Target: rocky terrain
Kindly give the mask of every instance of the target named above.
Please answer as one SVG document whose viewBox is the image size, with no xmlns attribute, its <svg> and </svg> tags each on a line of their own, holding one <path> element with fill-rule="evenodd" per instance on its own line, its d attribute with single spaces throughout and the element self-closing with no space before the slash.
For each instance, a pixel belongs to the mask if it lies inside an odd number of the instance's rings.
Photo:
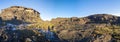
<svg viewBox="0 0 120 42">
<path fill-rule="evenodd" d="M 40 16 L 39 18 L 40 13 L 35 10 L 34 10 L 31 8 L 27 8 L 20 6 L 13 6 L 2 10 L 1 15 L 0 13 L 0 18 L 1 16 L 2 21 L 11 23 L 14 24 L 12 23 L 16 24 L 29 23 L 33 23 L 41 21 Z"/>
<path fill-rule="evenodd" d="M 20 6 L 12 6 L 10 7 L 5 9 L 4 8 L 0 14 L 0 42 L 120 42 L 120 17 L 118 16 L 116 16 L 108 14 L 97 14 L 84 17 L 78 18 L 79 17 L 63 18 L 57 18 L 53 19 L 50 21 L 44 21 L 39 17 L 40 13 L 35 10 L 31 8 L 28 8 Z"/>
</svg>

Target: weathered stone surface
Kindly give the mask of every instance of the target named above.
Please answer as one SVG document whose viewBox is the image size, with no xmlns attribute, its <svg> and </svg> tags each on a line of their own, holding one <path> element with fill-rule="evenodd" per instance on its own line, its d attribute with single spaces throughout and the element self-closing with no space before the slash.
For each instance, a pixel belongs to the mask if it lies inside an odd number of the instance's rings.
<svg viewBox="0 0 120 42">
<path fill-rule="evenodd" d="M 1 18 L 3 21 L 8 21 L 9 22 L 9 21 L 13 21 L 16 22 L 16 24 L 19 24 L 17 22 L 20 22 L 20 23 L 25 23 L 25 22 L 28 22 L 28 23 L 34 23 L 34 22 L 38 22 L 41 21 L 40 14 L 39 12 L 31 8 L 22 7 L 22 6 L 11 6 L 11 7 L 4 9 L 2 11 L 0 15 Z M 16 19 L 17 21 L 15 21 Z M 8 21 L 8 20 L 10 20 Z M 10 23 L 12 23 L 10 22 Z M 21 22 L 20 21 L 21 21 Z"/>
</svg>

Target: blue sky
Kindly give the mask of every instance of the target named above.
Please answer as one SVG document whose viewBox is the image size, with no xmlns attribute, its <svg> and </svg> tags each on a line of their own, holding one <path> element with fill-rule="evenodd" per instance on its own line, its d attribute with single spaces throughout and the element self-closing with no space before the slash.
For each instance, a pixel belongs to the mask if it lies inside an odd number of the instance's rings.
<svg viewBox="0 0 120 42">
<path fill-rule="evenodd" d="M 4 9 L 11 6 L 22 6 L 32 8 L 40 12 L 41 14 L 40 15 L 43 20 L 49 20 L 53 18 L 62 17 L 82 17 L 94 14 L 100 14 L 104 13 L 116 15 L 120 16 L 120 0 L 0 0 L 0 6 L 1 4 L 0 9 Z"/>
</svg>

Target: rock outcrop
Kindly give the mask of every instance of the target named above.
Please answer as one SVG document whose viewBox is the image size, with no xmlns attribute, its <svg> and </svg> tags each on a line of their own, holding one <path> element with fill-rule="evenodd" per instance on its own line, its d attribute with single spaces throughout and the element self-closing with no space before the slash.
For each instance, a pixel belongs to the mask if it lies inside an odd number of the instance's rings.
<svg viewBox="0 0 120 42">
<path fill-rule="evenodd" d="M 54 19 L 51 21 L 54 25 L 54 29 L 53 30 L 57 32 L 55 33 L 59 35 L 57 36 L 64 41 L 66 41 L 71 42 L 69 41 L 76 42 L 115 42 L 113 41 L 119 42 L 120 40 L 119 41 L 120 37 L 120 34 L 119 36 L 120 32 L 119 33 L 120 29 L 119 27 L 120 25 L 120 17 L 118 16 L 111 15 L 107 14 L 94 14 L 96 15 L 91 15 L 86 17 L 80 18 L 75 17 L 69 18 L 58 18 Z M 72 34 L 70 33 L 74 31 L 76 31 L 76 33 L 72 33 Z M 78 39 L 80 40 L 77 40 Z"/>
<path fill-rule="evenodd" d="M 40 14 L 39 12 L 31 8 L 28 8 L 20 6 L 12 6 L 10 7 L 2 10 L 2 11 L 0 15 L 0 16 L 3 21 L 7 21 L 9 23 L 19 24 L 24 23 L 33 23 L 41 21 Z M 14 23 L 15 21 L 17 23 Z M 12 22 L 13 20 L 14 22 Z"/>
<path fill-rule="evenodd" d="M 99 23 L 102 24 L 100 23 L 112 24 L 119 24 L 120 22 L 120 17 L 112 15 L 104 14 L 97 14 L 95 15 L 91 15 L 87 17 L 86 18 L 90 19 L 89 23 Z"/>
</svg>

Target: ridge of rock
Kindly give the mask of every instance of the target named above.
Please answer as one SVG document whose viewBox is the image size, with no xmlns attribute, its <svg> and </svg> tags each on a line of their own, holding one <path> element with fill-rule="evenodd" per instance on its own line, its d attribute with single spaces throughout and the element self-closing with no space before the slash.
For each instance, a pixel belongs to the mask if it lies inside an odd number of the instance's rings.
<svg viewBox="0 0 120 42">
<path fill-rule="evenodd" d="M 7 21 L 9 23 L 14 23 L 16 21 L 15 25 L 16 24 L 27 23 L 34 23 L 40 21 L 42 21 L 39 15 L 41 14 L 37 11 L 31 8 L 28 8 L 20 6 L 12 6 L 10 7 L 2 10 L 2 11 L 0 15 L 1 19 L 6 22 Z M 20 21 L 19 22 L 19 23 L 16 22 Z"/>
</svg>

